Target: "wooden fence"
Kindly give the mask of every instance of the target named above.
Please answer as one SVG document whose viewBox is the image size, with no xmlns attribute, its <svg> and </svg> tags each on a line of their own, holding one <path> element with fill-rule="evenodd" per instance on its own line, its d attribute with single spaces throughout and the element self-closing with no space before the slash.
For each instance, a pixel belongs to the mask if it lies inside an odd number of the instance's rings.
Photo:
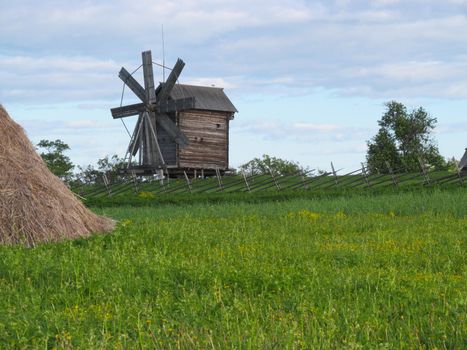
<svg viewBox="0 0 467 350">
<path fill-rule="evenodd" d="M 271 171 L 267 174 L 249 174 L 242 172 L 238 174 L 221 176 L 220 172 L 216 172 L 216 176 L 207 178 L 191 178 L 185 173 L 183 178 L 175 179 L 158 179 L 147 177 L 141 177 L 131 176 L 123 180 L 110 182 L 104 173 L 103 178 L 103 184 L 98 185 L 92 184 L 84 184 L 70 188 L 81 197 L 87 198 L 128 194 L 136 194 L 153 196 L 171 195 L 181 193 L 211 193 L 222 192 L 226 193 L 243 192 L 253 193 L 263 191 L 292 191 L 338 189 L 360 189 L 384 187 L 423 186 L 464 186 L 464 180 L 467 176 L 467 172 L 430 171 L 422 165 L 419 173 L 408 172 L 403 169 L 391 169 L 388 164 L 388 174 L 371 174 L 363 163 L 360 168 L 350 172 L 345 172 L 341 169 L 336 170 L 331 162 L 331 170 L 316 172 L 312 170 L 288 175 L 279 175 Z"/>
</svg>

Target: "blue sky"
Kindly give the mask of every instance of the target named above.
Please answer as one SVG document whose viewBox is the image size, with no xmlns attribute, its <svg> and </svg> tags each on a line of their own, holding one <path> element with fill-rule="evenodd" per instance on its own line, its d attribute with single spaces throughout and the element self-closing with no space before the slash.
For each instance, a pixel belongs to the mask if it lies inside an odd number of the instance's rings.
<svg viewBox="0 0 467 350">
<path fill-rule="evenodd" d="M 120 121 L 111 119 L 109 108 L 119 105 L 122 84 L 117 75 L 121 65 L 132 71 L 140 65 L 141 51 L 151 49 L 154 61 L 162 61 L 161 28 L 164 24 L 166 63 L 171 67 L 179 56 L 187 63 L 180 79 L 181 83 L 213 85 L 223 87 L 239 111 L 231 125 L 231 166 L 236 166 L 265 153 L 297 161 L 306 166 L 328 169 L 331 160 L 338 168 L 355 169 L 365 159 L 366 143 L 377 131 L 377 122 L 384 110 L 384 101 L 399 100 L 410 108 L 423 106 L 439 120 L 435 135 L 442 155 L 460 158 L 467 143 L 467 0 L 376 0 L 372 1 L 354 0 L 306 1 L 292 0 L 206 1 L 108 0 L 67 1 L 41 0 L 40 5 L 34 0 L 0 1 L 0 100 L 12 117 L 24 127 L 32 141 L 60 138 L 71 146 L 70 156 L 75 164 L 86 165 L 108 154 L 124 155 L 129 139 Z M 126 93 L 124 103 L 135 101 L 131 93 Z M 156 78 L 162 81 L 162 71 L 155 69 Z M 135 122 L 128 119 L 130 128 Z"/>
</svg>

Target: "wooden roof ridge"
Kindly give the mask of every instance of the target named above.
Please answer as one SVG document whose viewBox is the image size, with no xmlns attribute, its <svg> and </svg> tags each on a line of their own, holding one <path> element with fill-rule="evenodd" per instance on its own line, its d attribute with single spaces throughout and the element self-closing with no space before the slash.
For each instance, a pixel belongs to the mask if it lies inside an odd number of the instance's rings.
<svg viewBox="0 0 467 350">
<path fill-rule="evenodd" d="M 201 85 L 180 84 L 176 84 L 173 88 L 170 94 L 170 98 L 175 99 L 194 97 L 195 101 L 195 105 L 194 109 L 203 110 L 220 111 L 234 113 L 239 112 L 225 93 L 224 88 L 220 87 L 205 86 Z M 156 90 L 156 94 L 162 88 L 164 83 L 160 83 Z"/>
<path fill-rule="evenodd" d="M 177 85 L 188 87 L 201 88 L 217 89 L 224 90 L 224 87 L 221 87 L 212 85 L 208 86 L 204 85 L 190 84 L 181 84 L 181 83 Z"/>
</svg>

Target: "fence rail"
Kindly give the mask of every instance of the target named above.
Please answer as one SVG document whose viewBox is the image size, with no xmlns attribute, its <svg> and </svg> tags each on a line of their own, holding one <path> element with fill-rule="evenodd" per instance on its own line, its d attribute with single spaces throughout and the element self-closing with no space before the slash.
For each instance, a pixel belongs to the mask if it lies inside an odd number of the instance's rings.
<svg viewBox="0 0 467 350">
<path fill-rule="evenodd" d="M 157 196 L 185 193 L 214 193 L 218 192 L 231 193 L 247 192 L 252 193 L 266 191 L 348 189 L 360 189 L 388 187 L 398 187 L 414 185 L 427 186 L 436 186 L 457 185 L 463 187 L 467 172 L 430 171 L 421 165 L 421 172 L 407 172 L 404 168 L 391 169 L 388 164 L 389 174 L 371 174 L 366 166 L 362 164 L 361 168 L 349 172 L 343 173 L 343 169 L 336 170 L 331 162 L 332 171 L 326 171 L 315 174 L 314 170 L 287 175 L 278 175 L 271 171 L 267 174 L 247 174 L 243 172 L 239 174 L 221 176 L 218 171 L 214 177 L 202 178 L 189 178 L 185 172 L 184 178 L 172 179 L 137 178 L 133 176 L 125 180 L 120 180 L 113 182 L 109 181 L 108 176 L 103 175 L 103 184 L 86 184 L 70 188 L 78 195 L 85 198 L 108 197 L 130 193 L 139 194 L 143 193 Z"/>
</svg>

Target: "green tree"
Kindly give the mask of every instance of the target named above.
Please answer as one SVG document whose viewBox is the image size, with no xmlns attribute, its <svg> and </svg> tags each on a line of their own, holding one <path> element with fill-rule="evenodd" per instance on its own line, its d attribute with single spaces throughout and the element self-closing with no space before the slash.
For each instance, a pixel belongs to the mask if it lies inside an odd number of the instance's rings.
<svg viewBox="0 0 467 350">
<path fill-rule="evenodd" d="M 384 173 L 388 172 L 386 160 L 394 170 L 403 166 L 409 171 L 419 171 L 420 167 L 419 160 L 437 169 L 444 169 L 446 165 L 444 160 L 431 136 L 437 122 L 436 118 L 432 117 L 421 107 L 408 112 L 406 107 L 402 104 L 395 101 L 386 103 L 387 110 L 378 122 L 380 128 L 377 134 L 368 142 L 367 161 L 370 172 L 379 172 Z"/>
<path fill-rule="evenodd" d="M 124 177 L 126 177 L 118 172 L 125 167 L 126 167 L 126 163 L 123 158 L 120 158 L 115 154 L 111 156 L 108 155 L 101 159 L 97 161 L 98 170 L 102 173 L 106 173 L 107 176 L 110 182 L 115 181 Z"/>
<path fill-rule="evenodd" d="M 79 183 L 94 184 L 98 184 L 103 183 L 103 176 L 105 173 L 110 183 L 125 178 L 125 175 L 119 174 L 119 170 L 125 167 L 126 163 L 124 159 L 120 158 L 116 155 L 111 156 L 107 155 L 97 161 L 97 168 L 92 165 L 89 165 L 85 167 L 78 166 L 79 171 L 75 176 L 76 181 Z"/>
<path fill-rule="evenodd" d="M 458 161 L 455 157 L 451 157 L 446 159 L 446 166 L 447 170 L 451 171 L 452 172 L 457 172 L 459 163 L 459 159 Z"/>
<path fill-rule="evenodd" d="M 46 140 L 42 140 L 37 144 L 38 148 L 43 151 L 40 154 L 40 155 L 52 173 L 59 177 L 61 179 L 65 181 L 69 181 L 71 179 L 74 166 L 69 157 L 64 154 L 65 151 L 70 150 L 69 146 L 61 140 L 58 139 L 54 141 Z"/>
<path fill-rule="evenodd" d="M 382 128 L 374 138 L 368 143 L 367 160 L 370 172 L 374 173 L 383 170 L 383 172 L 390 171 L 386 164 L 389 164 L 393 170 L 401 168 L 401 162 L 395 138 L 385 129 Z"/>
<path fill-rule="evenodd" d="M 255 158 L 244 164 L 239 167 L 242 170 L 248 173 L 253 174 L 269 174 L 271 170 L 275 175 L 288 175 L 300 172 L 304 172 L 305 169 L 295 162 L 281 159 L 279 158 L 267 155 L 263 155 L 262 158 Z"/>
</svg>

